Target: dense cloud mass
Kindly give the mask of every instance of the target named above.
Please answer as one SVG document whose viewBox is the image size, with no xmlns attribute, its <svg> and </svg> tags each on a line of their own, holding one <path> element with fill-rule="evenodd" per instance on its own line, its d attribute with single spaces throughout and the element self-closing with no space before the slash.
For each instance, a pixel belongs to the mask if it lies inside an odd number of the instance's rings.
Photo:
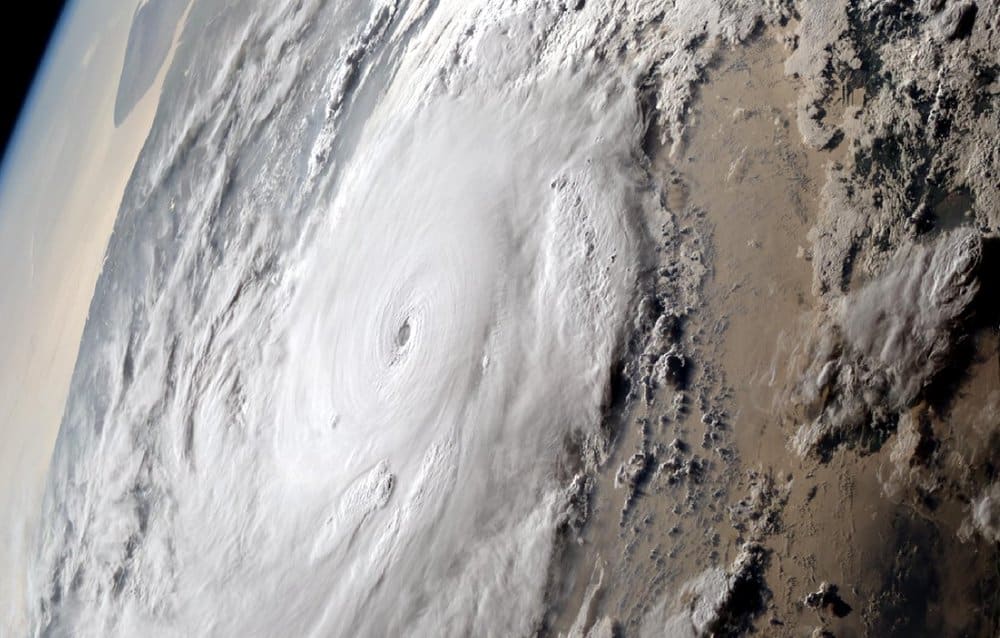
<svg viewBox="0 0 1000 638">
<path fill-rule="evenodd" d="M 581 60 L 570 66 L 510 54 L 521 47 L 537 51 L 563 18 L 539 7 L 453 8 L 383 3 L 197 3 L 151 136 L 125 198 L 93 305 L 51 476 L 46 529 L 34 584 L 37 628 L 55 635 L 262 635 L 527 634 L 538 619 L 556 525 L 566 507 L 563 487 L 555 478 L 555 463 L 567 434 L 594 428 L 640 267 L 642 237 L 632 218 L 645 203 L 637 154 L 643 123 L 628 79 Z M 471 26 L 453 38 L 455 13 Z"/>
</svg>

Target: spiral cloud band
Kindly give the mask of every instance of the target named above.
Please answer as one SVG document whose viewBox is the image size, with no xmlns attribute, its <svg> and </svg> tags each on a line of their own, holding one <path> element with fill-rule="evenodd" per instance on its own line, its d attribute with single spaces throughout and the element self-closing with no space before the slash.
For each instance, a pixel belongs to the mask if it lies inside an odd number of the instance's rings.
<svg viewBox="0 0 1000 638">
<path fill-rule="evenodd" d="M 514 6 L 470 13 L 479 26 L 452 40 L 464 8 L 312 2 L 230 7 L 208 2 L 193 5 L 189 56 L 181 52 L 168 81 L 179 106 L 162 108 L 123 205 L 90 317 L 53 468 L 33 592 L 36 629 L 56 635 L 525 635 L 539 619 L 557 525 L 566 508 L 565 479 L 557 471 L 568 436 L 595 430 L 643 260 L 643 175 L 638 153 L 643 128 L 634 92 L 625 79 L 594 70 L 587 53 L 545 65 L 516 51 L 545 44 L 565 17 L 535 8 L 521 15 Z M 213 43 L 237 41 L 237 52 Z"/>
</svg>

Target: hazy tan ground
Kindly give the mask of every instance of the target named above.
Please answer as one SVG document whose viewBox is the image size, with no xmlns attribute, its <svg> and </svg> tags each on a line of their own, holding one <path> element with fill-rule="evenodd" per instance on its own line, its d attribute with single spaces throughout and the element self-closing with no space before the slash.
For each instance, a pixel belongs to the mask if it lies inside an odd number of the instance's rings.
<svg viewBox="0 0 1000 638">
<path fill-rule="evenodd" d="M 811 291 L 813 272 L 807 234 L 817 218 L 829 163 L 846 161 L 845 144 L 826 152 L 808 149 L 794 125 L 798 82 L 786 76 L 780 31 L 723 56 L 709 71 L 691 115 L 691 131 L 681 157 L 669 157 L 665 148 L 655 155 L 654 168 L 667 186 L 667 197 L 681 224 L 709 237 L 710 272 L 705 283 L 706 307 L 685 324 L 695 357 L 687 415 L 660 423 L 675 391 L 663 388 L 649 409 L 639 401 L 619 430 L 613 453 L 598 476 L 592 514 L 580 545 L 567 549 L 567 572 L 550 630 L 567 634 L 586 596 L 592 595 L 590 622 L 606 614 L 620 623 L 625 635 L 637 635 L 642 619 L 658 600 L 672 599 L 686 582 L 712 565 L 729 567 L 747 534 L 734 528 L 730 509 L 751 492 L 756 474 L 770 477 L 778 495 L 786 498 L 779 531 L 765 538 L 771 559 L 764 578 L 772 596 L 755 625 L 767 636 L 807 636 L 820 627 L 838 637 L 898 635 L 959 635 L 978 616 L 986 636 L 993 623 L 984 614 L 982 592 L 975 591 L 995 570 L 987 542 L 959 540 L 959 528 L 969 511 L 957 501 L 944 501 L 931 517 L 911 506 L 912 494 L 887 498 L 886 485 L 893 468 L 891 443 L 871 455 L 840 449 L 828 463 L 799 458 L 788 446 L 796 426 L 783 407 L 783 391 L 796 377 L 792 353 L 810 331 L 817 302 Z M 614 483 L 617 469 L 637 450 L 659 450 L 653 465 L 663 460 L 663 448 L 676 437 L 685 444 L 685 458 L 707 458 L 713 465 L 701 485 L 665 483 L 655 469 L 626 516 L 621 514 L 628 492 Z M 936 415 L 934 429 L 946 442 L 983 418 L 982 410 L 997 404 L 996 340 L 983 334 L 979 356 L 961 392 L 961 405 L 945 418 Z M 701 395 L 719 399 L 729 413 L 720 441 L 703 449 Z M 850 612 L 810 609 L 802 601 L 825 581 L 835 583 Z M 846 94 L 831 119 L 852 118 L 861 94 Z M 967 445 L 966 457 L 983 453 L 981 437 Z M 731 463 L 718 455 L 719 448 L 733 452 Z"/>
</svg>

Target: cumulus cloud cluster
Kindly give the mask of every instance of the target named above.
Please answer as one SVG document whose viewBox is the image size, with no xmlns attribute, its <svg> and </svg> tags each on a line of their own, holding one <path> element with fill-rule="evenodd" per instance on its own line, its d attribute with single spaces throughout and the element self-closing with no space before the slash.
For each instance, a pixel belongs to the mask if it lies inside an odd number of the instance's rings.
<svg viewBox="0 0 1000 638">
<path fill-rule="evenodd" d="M 983 240 L 979 233 L 969 228 L 951 232 L 928 244 L 911 244 L 901 249 L 879 277 L 840 299 L 800 353 L 805 359 L 804 371 L 790 398 L 794 404 L 803 408 L 809 420 L 798 429 L 792 445 L 801 454 L 826 454 L 840 442 L 855 435 L 860 429 L 895 422 L 900 411 L 910 406 L 948 363 L 955 346 L 955 339 L 980 289 L 977 269 L 983 258 Z"/>
</svg>

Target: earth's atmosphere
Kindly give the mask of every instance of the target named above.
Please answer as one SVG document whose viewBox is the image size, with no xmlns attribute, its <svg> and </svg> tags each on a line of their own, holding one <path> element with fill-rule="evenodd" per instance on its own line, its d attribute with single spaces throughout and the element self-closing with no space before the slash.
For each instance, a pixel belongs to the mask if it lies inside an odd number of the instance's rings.
<svg viewBox="0 0 1000 638">
<path fill-rule="evenodd" d="M 166 67 L 155 118 L 124 194 L 86 322 L 51 465 L 33 557 L 28 561 L 23 634 L 45 636 L 733 636 L 997 636 L 1000 629 L 1000 289 L 995 289 L 1000 218 L 1000 5 L 982 0 L 342 0 L 145 0 L 134 15 L 112 117 L 121 124 Z"/>
</svg>

